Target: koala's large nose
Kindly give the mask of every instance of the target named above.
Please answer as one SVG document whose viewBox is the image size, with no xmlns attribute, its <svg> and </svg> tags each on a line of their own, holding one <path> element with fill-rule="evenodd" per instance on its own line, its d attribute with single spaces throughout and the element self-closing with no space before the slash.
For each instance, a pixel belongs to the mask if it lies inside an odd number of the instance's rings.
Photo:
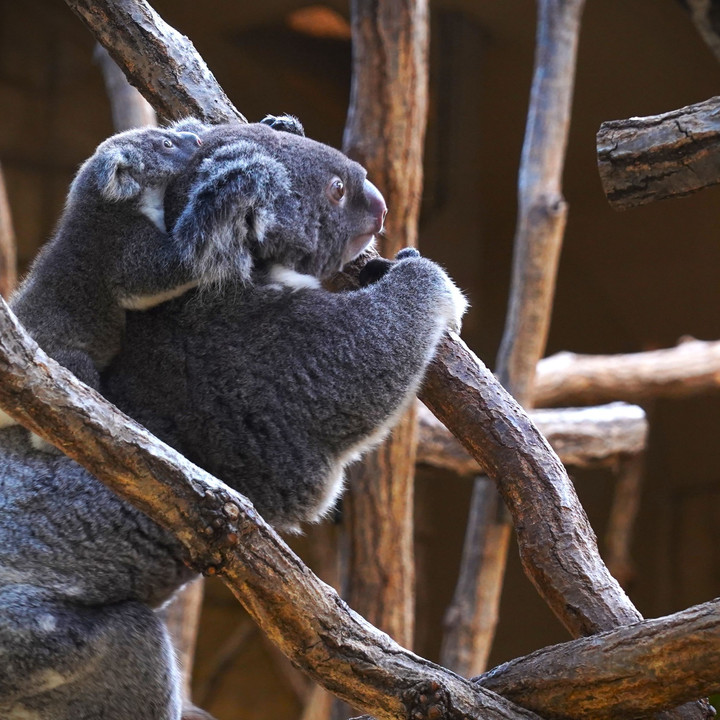
<svg viewBox="0 0 720 720">
<path fill-rule="evenodd" d="M 385 217 L 387 213 L 387 207 L 383 196 L 375 185 L 366 179 L 364 183 L 364 192 L 368 205 L 370 213 L 376 221 L 377 225 L 375 232 L 381 231 L 383 227 Z"/>
</svg>

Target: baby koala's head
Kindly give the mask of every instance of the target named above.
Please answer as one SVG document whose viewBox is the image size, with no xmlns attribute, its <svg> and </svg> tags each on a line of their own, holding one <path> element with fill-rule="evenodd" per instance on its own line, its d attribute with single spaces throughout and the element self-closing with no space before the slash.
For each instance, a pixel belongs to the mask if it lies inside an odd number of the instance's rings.
<svg viewBox="0 0 720 720">
<path fill-rule="evenodd" d="M 202 144 L 198 134 L 181 126 L 168 128 L 143 128 L 126 131 L 112 136 L 100 144 L 93 155 L 82 165 L 71 185 L 68 197 L 68 205 L 81 196 L 84 200 L 94 190 L 99 201 L 112 203 L 137 199 L 148 188 L 164 189 L 171 179 L 180 174 Z"/>
</svg>

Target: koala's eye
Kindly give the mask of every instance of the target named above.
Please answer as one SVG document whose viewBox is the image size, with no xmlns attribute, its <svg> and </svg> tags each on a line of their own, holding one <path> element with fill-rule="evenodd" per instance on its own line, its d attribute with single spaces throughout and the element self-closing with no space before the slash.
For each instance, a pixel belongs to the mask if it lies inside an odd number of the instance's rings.
<svg viewBox="0 0 720 720">
<path fill-rule="evenodd" d="M 166 139 L 163 142 L 164 146 L 167 148 L 172 148 L 173 146 L 172 140 Z"/>
<path fill-rule="evenodd" d="M 340 203 L 344 196 L 345 192 L 345 186 L 343 181 L 339 177 L 334 177 L 329 184 L 327 189 L 327 193 L 330 200 L 335 203 Z"/>
</svg>

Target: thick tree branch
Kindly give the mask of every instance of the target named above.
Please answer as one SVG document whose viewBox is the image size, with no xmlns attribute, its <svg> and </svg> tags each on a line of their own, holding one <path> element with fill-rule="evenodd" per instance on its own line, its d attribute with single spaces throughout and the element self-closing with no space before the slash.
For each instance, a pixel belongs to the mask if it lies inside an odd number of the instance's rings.
<svg viewBox="0 0 720 720">
<path fill-rule="evenodd" d="M 262 519 L 247 500 L 169 448 L 49 358 L 25 333 L 6 305 L 0 301 L 0 405 L 18 421 L 64 451 L 117 493 L 177 536 L 187 550 L 189 564 L 199 571 L 221 576 L 257 623 L 294 663 L 336 695 L 380 718 L 403 720 L 432 705 L 451 720 L 478 718 L 532 719 L 534 715 L 403 649 L 340 601 L 336 593 L 316 577 Z"/>
<path fill-rule="evenodd" d="M 720 692 L 720 680 L 717 669 L 720 664 L 720 600 L 715 600 L 663 618 L 646 621 L 591 637 L 549 647 L 505 664 L 474 680 L 546 718 L 608 720 L 615 718 L 633 718 L 667 709 L 698 696 Z"/>
<path fill-rule="evenodd" d="M 667 198 L 684 196 L 720 182 L 720 96 L 706 101 L 654 116 L 632 118 L 605 122 L 601 125 L 596 138 L 599 173 L 604 191 L 612 207 L 619 210 Z"/>
<path fill-rule="evenodd" d="M 369 176 L 385 195 L 390 212 L 387 220 L 389 235 L 381 239 L 381 252 L 391 258 L 399 249 L 417 244 L 417 228 L 422 190 L 422 163 L 427 111 L 428 79 L 428 0 L 353 0 L 351 7 L 352 47 L 353 54 L 351 96 L 343 142 L 344 151 L 367 168 Z M 418 421 L 413 407 L 395 427 L 391 436 L 367 457 L 352 474 L 345 509 L 347 536 L 344 546 L 350 549 L 347 561 L 347 600 L 365 617 L 407 647 L 413 646 L 415 593 L 413 513 L 414 479 Z"/>
<path fill-rule="evenodd" d="M 577 49 L 584 0 L 538 0 L 535 64 L 518 184 L 518 216 L 514 245 L 513 271 L 508 311 L 496 369 L 499 380 L 523 406 L 530 407 L 536 363 L 544 353 L 550 322 L 558 263 L 568 208 L 562 195 L 561 184 L 569 128 Z M 496 627 L 510 534 L 507 530 L 488 532 L 469 526 L 461 564 L 461 581 L 456 589 L 449 615 L 457 618 L 443 644 L 443 659 L 464 676 L 485 669 Z M 480 518 L 488 514 L 500 519 L 499 500 L 495 497 L 496 510 L 481 507 L 493 502 L 482 481 L 478 480 L 471 501 L 470 518 Z M 478 552 L 473 545 L 480 539 L 488 545 Z M 471 665 L 459 664 L 460 658 L 473 661 Z"/>
<path fill-rule="evenodd" d="M 538 363 L 535 390 L 535 400 L 538 405 L 562 405 L 592 404 L 615 401 L 638 402 L 657 397 L 685 397 L 720 389 L 720 341 L 706 341 L 693 340 L 684 342 L 673 348 L 638 353 L 611 355 L 581 355 L 565 352 L 543 359 Z"/>
<path fill-rule="evenodd" d="M 166 23 L 162 19 L 145 0 L 65 0 L 67 4 L 86 25 L 126 74 L 131 84 L 138 89 L 164 120 L 176 120 L 189 115 L 211 123 L 218 123 L 232 120 L 247 121 L 232 104 L 190 41 Z"/>
<path fill-rule="evenodd" d="M 585 408 L 565 408 L 554 410 L 535 410 L 528 413 L 531 419 L 550 444 L 564 465 L 597 467 L 603 465 L 615 466 L 620 458 L 635 455 L 642 452 L 646 447 L 648 424 L 644 411 L 638 406 L 621 403 L 612 403 L 608 405 Z M 423 405 L 418 406 L 420 429 L 417 462 L 449 470 L 461 475 L 476 475 L 484 471 L 440 421 Z"/>
</svg>

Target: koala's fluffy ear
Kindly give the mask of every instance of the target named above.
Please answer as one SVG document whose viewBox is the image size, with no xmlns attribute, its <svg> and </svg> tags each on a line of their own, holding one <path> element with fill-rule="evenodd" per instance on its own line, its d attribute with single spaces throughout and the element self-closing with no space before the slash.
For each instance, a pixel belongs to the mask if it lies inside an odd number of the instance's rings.
<svg viewBox="0 0 720 720">
<path fill-rule="evenodd" d="M 285 114 L 278 116 L 268 114 L 259 122 L 279 131 L 286 132 L 304 137 L 305 133 L 304 128 L 300 121 L 297 117 L 291 115 Z"/>
<path fill-rule="evenodd" d="M 142 155 L 137 149 L 131 147 L 123 148 L 111 146 L 100 151 L 93 160 L 97 169 L 97 182 L 101 195 L 107 200 L 113 202 L 133 199 L 141 193 L 142 187 L 136 178 L 142 173 L 144 166 Z"/>
<path fill-rule="evenodd" d="M 204 284 L 219 284 L 227 280 L 243 282 L 249 280 L 253 265 L 253 254 L 264 242 L 267 230 L 275 221 L 280 196 L 290 192 L 289 176 L 282 164 L 249 141 L 240 141 L 215 147 L 200 163 L 189 185 L 186 203 L 173 228 L 172 235 L 196 277 Z"/>
</svg>

